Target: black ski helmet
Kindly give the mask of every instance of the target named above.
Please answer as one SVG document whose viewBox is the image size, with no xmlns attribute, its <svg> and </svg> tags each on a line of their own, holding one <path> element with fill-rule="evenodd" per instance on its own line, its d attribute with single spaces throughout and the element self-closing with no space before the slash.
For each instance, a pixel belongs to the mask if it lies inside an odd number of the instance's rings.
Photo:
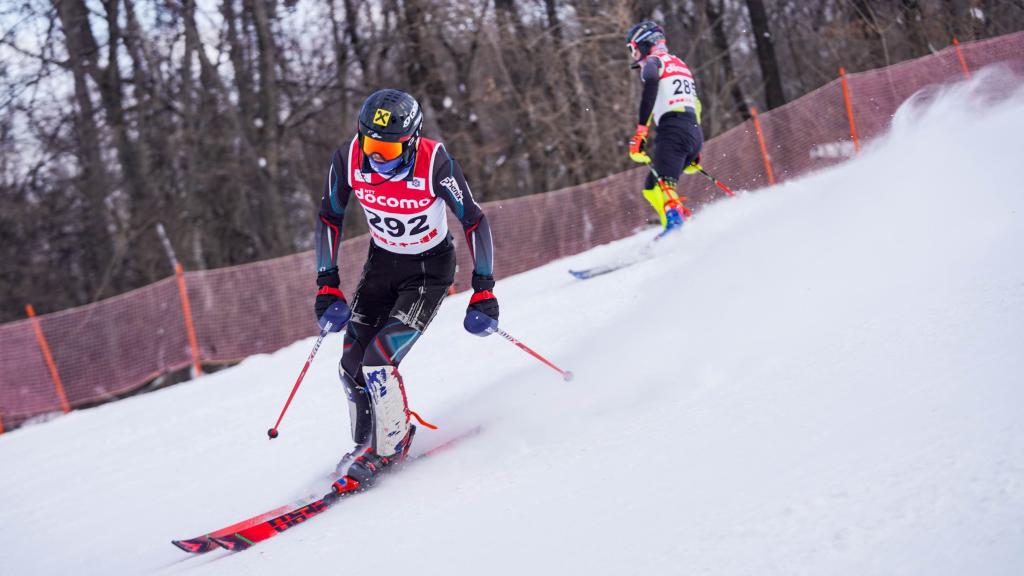
<svg viewBox="0 0 1024 576">
<path fill-rule="evenodd" d="M 400 90 L 387 88 L 379 90 L 371 94 L 363 104 L 358 117 L 358 130 L 361 150 L 365 138 L 369 137 L 380 141 L 402 143 L 401 161 L 392 166 L 387 166 L 382 170 L 377 170 L 383 166 L 371 161 L 375 170 L 387 174 L 396 174 L 405 171 L 413 162 L 421 128 L 423 116 L 421 107 L 415 98 L 409 94 Z"/>
<path fill-rule="evenodd" d="M 653 47 L 660 41 L 665 41 L 665 36 L 664 31 L 661 26 L 653 21 L 648 20 L 636 24 L 627 32 L 627 46 L 635 61 L 638 62 L 648 55 Z"/>
</svg>

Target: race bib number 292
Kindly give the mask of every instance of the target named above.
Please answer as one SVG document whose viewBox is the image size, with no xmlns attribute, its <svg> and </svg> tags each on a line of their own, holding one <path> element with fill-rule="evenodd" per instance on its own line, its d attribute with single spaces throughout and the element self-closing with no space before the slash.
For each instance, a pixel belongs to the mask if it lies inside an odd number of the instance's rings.
<svg viewBox="0 0 1024 576">
<path fill-rule="evenodd" d="M 409 238 L 414 239 L 430 230 L 427 222 L 428 216 L 424 214 L 414 215 L 406 218 L 393 215 L 384 216 L 368 209 L 364 208 L 370 226 L 376 231 L 393 239 Z"/>
</svg>

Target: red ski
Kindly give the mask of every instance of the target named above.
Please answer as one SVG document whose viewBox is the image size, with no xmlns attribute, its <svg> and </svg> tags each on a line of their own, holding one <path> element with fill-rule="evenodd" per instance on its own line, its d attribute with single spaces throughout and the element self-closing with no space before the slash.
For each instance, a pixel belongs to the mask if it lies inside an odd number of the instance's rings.
<svg viewBox="0 0 1024 576">
<path fill-rule="evenodd" d="M 307 504 L 292 509 L 277 516 L 256 524 L 241 528 L 226 534 L 210 537 L 215 544 L 232 551 L 243 550 L 274 536 L 321 513 L 342 498 L 358 493 L 364 489 L 359 483 L 346 476 L 336 481 L 332 487 L 332 491 L 321 498 Z"/>
<path fill-rule="evenodd" d="M 187 552 L 197 554 L 205 553 L 218 548 L 218 543 L 213 539 L 223 537 L 232 534 L 237 531 L 262 523 L 286 512 L 310 504 L 318 499 L 314 496 L 310 496 L 286 505 L 278 507 L 213 532 L 193 538 L 184 540 L 173 540 L 172 544 Z"/>
<path fill-rule="evenodd" d="M 220 547 L 233 551 L 243 550 L 272 537 L 321 513 L 341 499 L 361 492 L 368 488 L 363 486 L 346 476 L 336 481 L 332 486 L 332 491 L 320 498 L 311 497 L 277 508 L 218 530 L 192 539 L 171 541 L 175 546 L 189 553 L 201 554 Z M 410 463 L 431 456 L 447 449 L 464 439 L 476 435 L 480 430 L 479 426 L 412 459 Z"/>
</svg>

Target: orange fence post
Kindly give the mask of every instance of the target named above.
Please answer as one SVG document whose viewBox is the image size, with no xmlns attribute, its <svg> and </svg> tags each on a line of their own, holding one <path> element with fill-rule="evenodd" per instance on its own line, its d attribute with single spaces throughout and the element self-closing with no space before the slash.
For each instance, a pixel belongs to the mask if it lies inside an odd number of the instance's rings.
<svg viewBox="0 0 1024 576">
<path fill-rule="evenodd" d="M 856 127 L 851 99 L 847 82 L 845 68 L 840 67 L 839 72 L 844 100 L 850 128 L 850 133 L 856 150 L 859 154 L 860 149 L 859 140 Z"/>
<path fill-rule="evenodd" d="M 750 109 L 758 141 L 764 164 L 767 177 L 770 185 L 775 185 L 775 180 L 770 160 L 768 154 L 763 135 L 756 107 L 751 107 Z"/>
<path fill-rule="evenodd" d="M 957 38 L 955 36 L 953 39 L 953 44 L 962 68 L 964 75 L 967 80 L 970 80 L 970 72 L 964 56 Z"/>
<path fill-rule="evenodd" d="M 0 435 L 4 434 L 5 432 L 4 426 L 3 423 L 2 413 L 0 413 Z"/>
<path fill-rule="evenodd" d="M 28 315 L 32 322 L 33 328 L 39 345 L 48 368 L 64 413 L 68 413 L 71 409 L 58 371 L 49 347 L 42 330 L 34 308 L 31 304 L 27 304 L 25 308 Z"/>
<path fill-rule="evenodd" d="M 175 270 L 186 326 L 188 338 L 191 350 L 193 360 L 194 376 L 198 376 L 202 374 L 197 336 L 194 327 L 190 304 L 187 293 L 183 268 L 180 263 L 176 263 Z"/>
</svg>

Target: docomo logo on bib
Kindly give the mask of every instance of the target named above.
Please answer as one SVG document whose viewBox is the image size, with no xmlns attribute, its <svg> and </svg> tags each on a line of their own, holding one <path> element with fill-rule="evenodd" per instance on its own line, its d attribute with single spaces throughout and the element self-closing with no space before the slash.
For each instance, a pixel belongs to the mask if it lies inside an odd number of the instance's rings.
<svg viewBox="0 0 1024 576">
<path fill-rule="evenodd" d="M 363 204 L 372 204 L 386 208 L 392 208 L 404 210 L 413 210 L 425 208 L 431 205 L 435 198 L 410 199 L 406 198 L 401 199 L 389 196 L 378 195 L 373 190 L 357 188 L 352 191 Z"/>
<path fill-rule="evenodd" d="M 665 71 L 666 74 L 682 74 L 688 76 L 691 74 L 689 69 L 685 65 L 681 65 L 671 62 L 667 64 Z"/>
</svg>

